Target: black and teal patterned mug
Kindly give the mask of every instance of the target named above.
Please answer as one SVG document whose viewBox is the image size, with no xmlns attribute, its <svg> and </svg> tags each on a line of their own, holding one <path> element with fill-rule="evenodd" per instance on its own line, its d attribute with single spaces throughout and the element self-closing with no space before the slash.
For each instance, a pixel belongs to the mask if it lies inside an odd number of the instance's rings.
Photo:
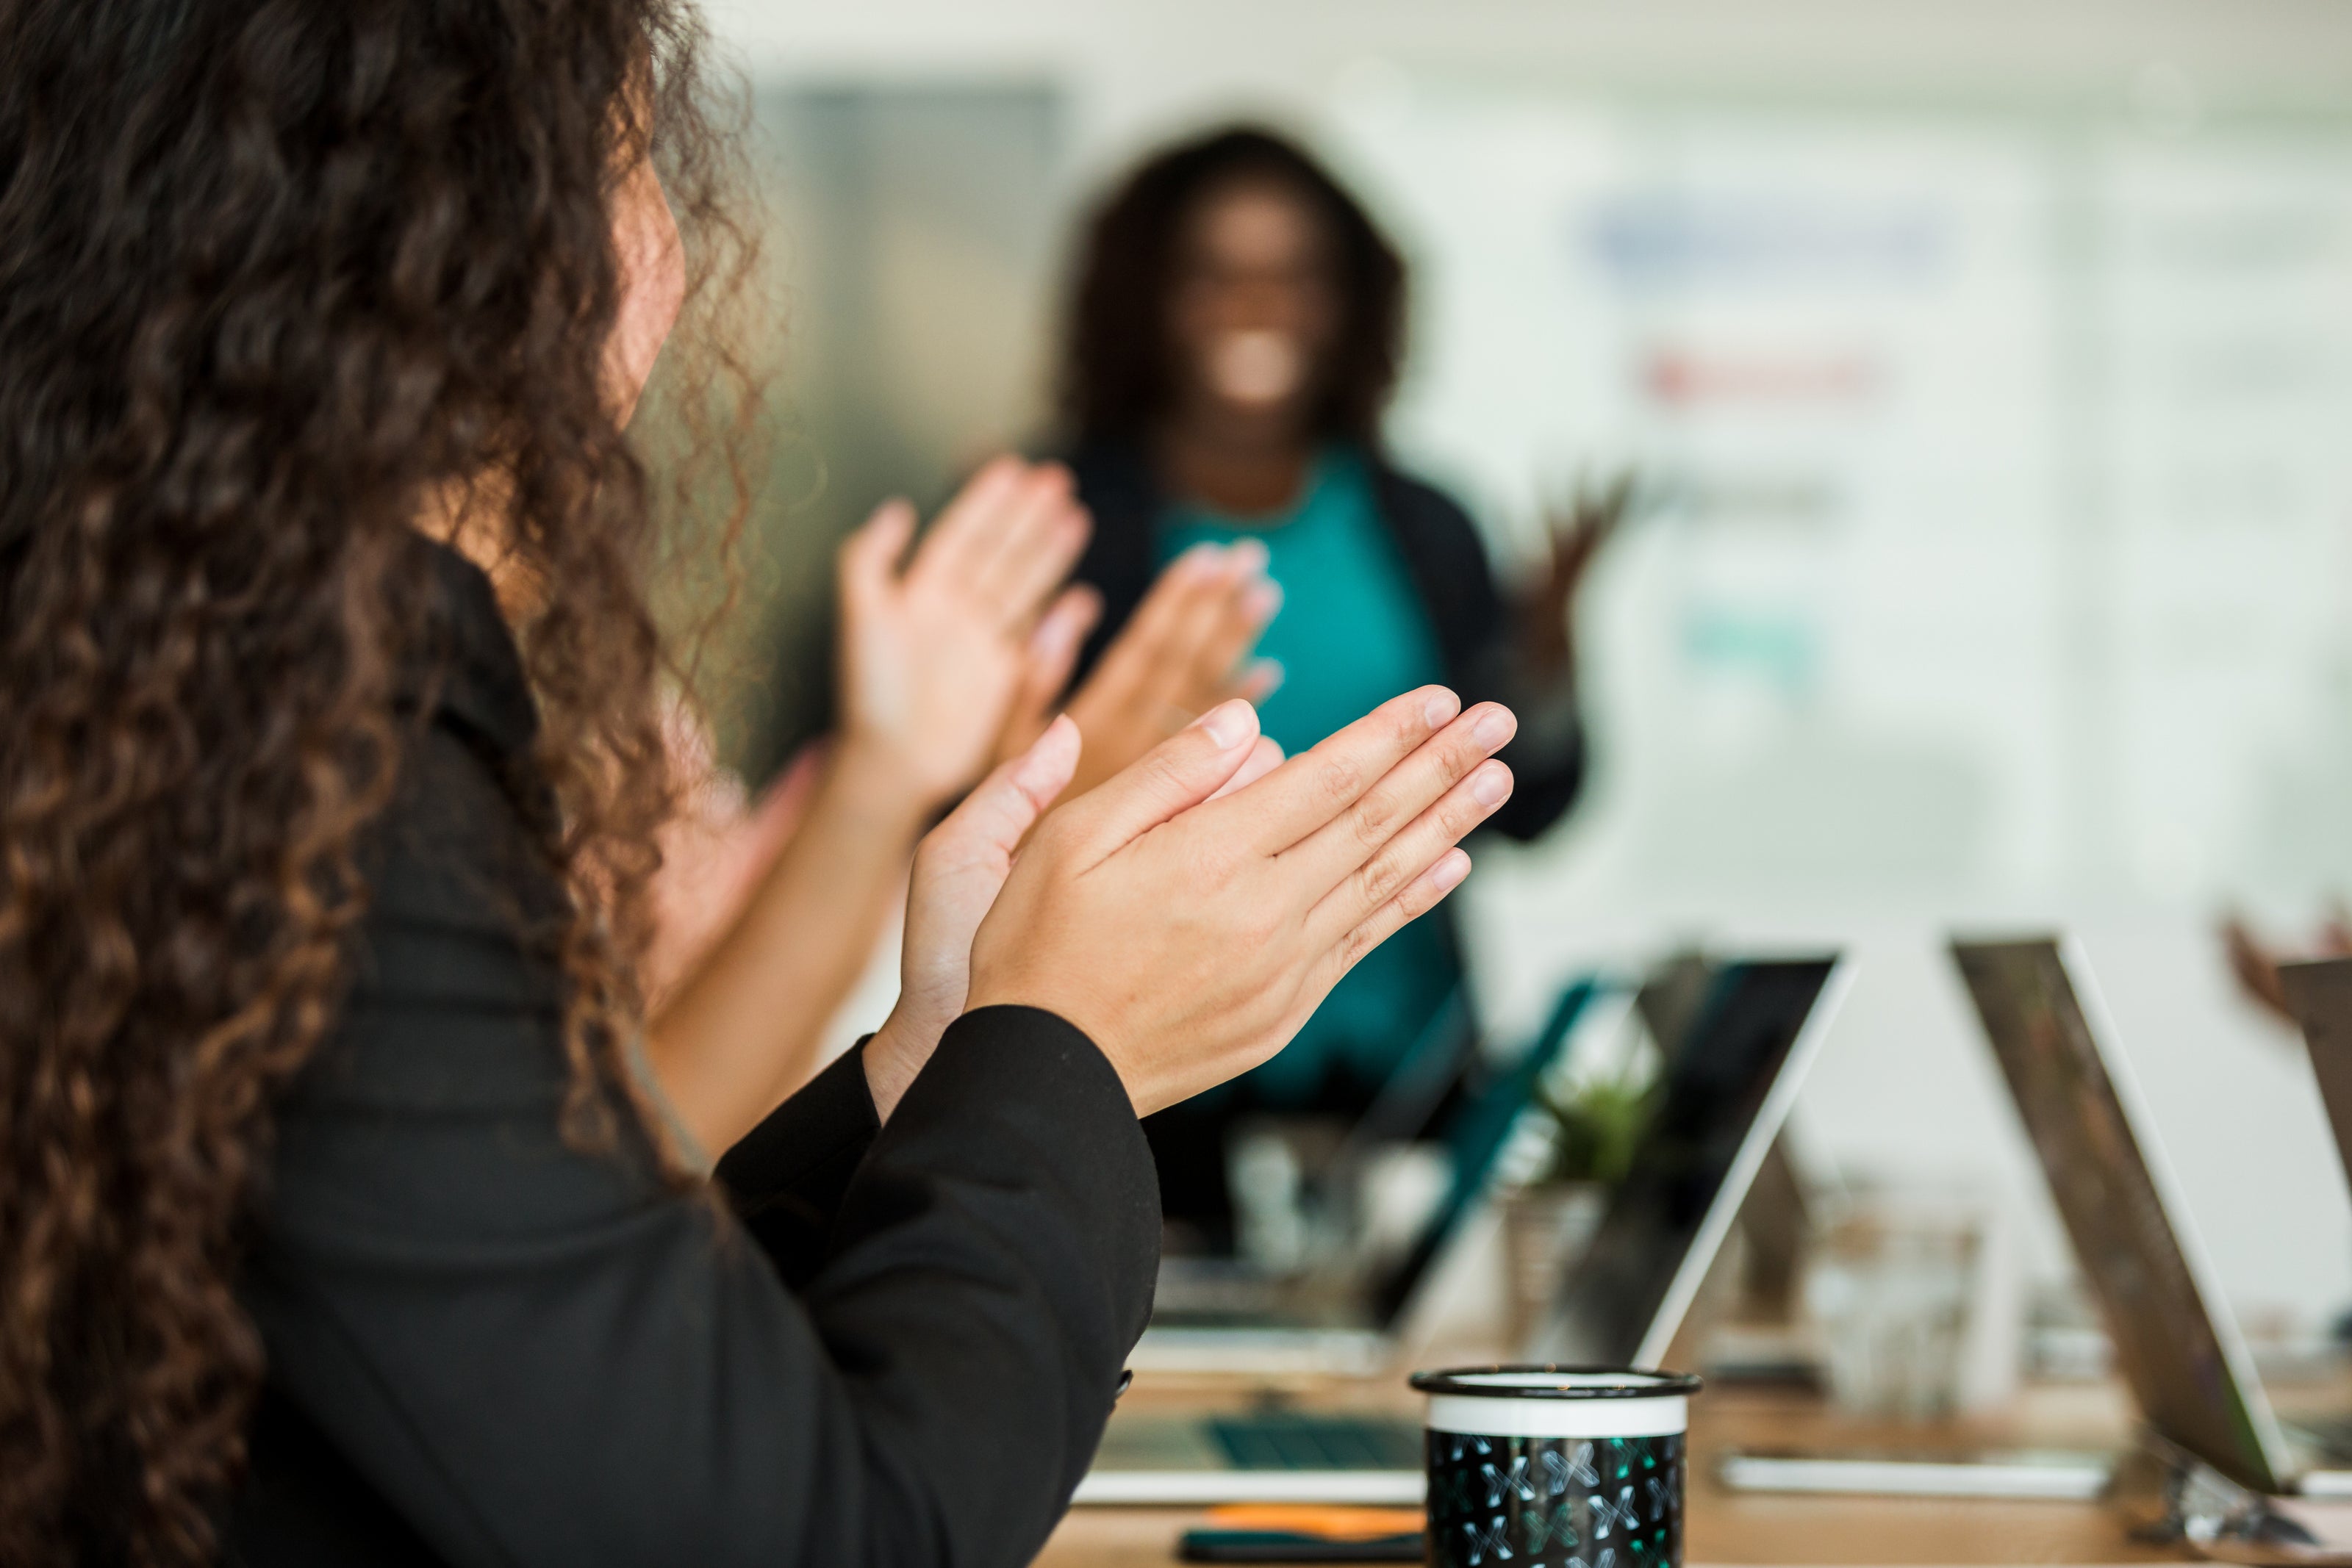
<svg viewBox="0 0 2352 1568">
<path fill-rule="evenodd" d="M 1688 1402 L 1701 1380 L 1685 1375 L 1585 1367 L 1500 1366 L 1414 1374 L 1410 1385 L 1426 1396 L 1427 1562 L 1443 1568 L 1681 1568 Z"/>
</svg>

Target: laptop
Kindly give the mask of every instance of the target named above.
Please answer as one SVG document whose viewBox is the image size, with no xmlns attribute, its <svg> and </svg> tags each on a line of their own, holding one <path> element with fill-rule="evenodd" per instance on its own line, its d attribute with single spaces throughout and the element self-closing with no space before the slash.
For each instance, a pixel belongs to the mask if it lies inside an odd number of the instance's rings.
<svg viewBox="0 0 2352 1568">
<path fill-rule="evenodd" d="M 1658 1109 L 1594 1238 L 1595 1267 L 1642 1301 L 1639 1321 L 1604 1305 L 1579 1266 L 1563 1288 L 1564 1315 L 1552 1325 L 1566 1350 L 1555 1357 L 1624 1365 L 1653 1364 L 1675 1332 L 1788 1107 L 1843 991 L 1842 966 L 1829 958 L 1728 964 L 1716 978 L 1707 1004 L 1665 1073 Z M 1115 1416 L 1076 1502 L 1183 1504 L 1239 1501 L 1418 1504 L 1424 1473 L 1421 1427 L 1412 1421 L 1260 1407 L 1186 1416 Z M 1544 1068 L 1528 1073 L 1507 1114 L 1491 1102 L 1467 1118 L 1481 1130 L 1470 1146 L 1499 1149 Z M 1456 1181 L 1436 1230 L 1455 1227 L 1485 1198 L 1492 1163 Z"/>
<path fill-rule="evenodd" d="M 1657 1108 L 1586 1252 L 1561 1289 L 1549 1318 L 1528 1349 L 1539 1361 L 1648 1368 L 1659 1365 L 1775 1141 L 1850 984 L 1852 969 L 1833 956 L 1731 962 L 1717 974 L 1667 1064 Z"/>
<path fill-rule="evenodd" d="M 2279 973 L 2286 999 L 2302 1030 L 2347 1177 L 2352 1177 L 2352 958 L 2331 958 L 2281 966 Z"/>
<path fill-rule="evenodd" d="M 2106 1322 L 2121 1374 L 2154 1433 L 2250 1490 L 2274 1496 L 2297 1480 L 2308 1495 L 2352 1495 L 2352 1473 L 2324 1468 L 2350 1457 L 2313 1431 L 2283 1427 L 2256 1375 L 2252 1356 L 2198 1238 L 2132 1072 L 2114 1042 L 2116 1036 L 2078 946 L 2068 939 L 2044 937 L 2010 942 L 1955 941 L 1951 949 L 2044 1172 L 2056 1207 Z"/>
</svg>

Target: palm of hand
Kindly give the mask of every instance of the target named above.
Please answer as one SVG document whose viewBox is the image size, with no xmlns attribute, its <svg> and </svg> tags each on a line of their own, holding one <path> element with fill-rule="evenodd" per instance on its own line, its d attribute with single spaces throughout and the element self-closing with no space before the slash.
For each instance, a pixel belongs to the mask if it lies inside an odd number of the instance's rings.
<svg viewBox="0 0 2352 1568">
<path fill-rule="evenodd" d="M 1198 548 L 1167 569 L 1066 709 L 1087 741 L 1070 793 L 1083 794 L 1129 765 L 1207 709 L 1234 695 L 1258 703 L 1272 690 L 1279 676 L 1273 667 L 1245 660 L 1280 603 L 1280 594 L 1264 576 L 1267 554 L 1254 541 L 1229 549 Z"/>
<path fill-rule="evenodd" d="M 989 759 L 1025 662 L 1024 643 L 992 611 L 947 585 L 916 576 L 845 627 L 845 674 L 852 734 L 885 747 L 929 800 L 944 800 L 969 785 Z"/>
<path fill-rule="evenodd" d="M 844 728 L 850 746 L 887 760 L 887 774 L 910 788 L 927 811 L 971 786 L 989 762 L 1015 702 L 1038 672 L 1032 632 L 1069 631 L 1072 616 L 1045 610 L 1084 544 L 1089 528 L 1065 471 L 1007 458 L 990 463 L 964 487 L 901 570 L 915 528 L 914 509 L 902 501 L 887 503 L 843 548 L 840 562 Z"/>
</svg>

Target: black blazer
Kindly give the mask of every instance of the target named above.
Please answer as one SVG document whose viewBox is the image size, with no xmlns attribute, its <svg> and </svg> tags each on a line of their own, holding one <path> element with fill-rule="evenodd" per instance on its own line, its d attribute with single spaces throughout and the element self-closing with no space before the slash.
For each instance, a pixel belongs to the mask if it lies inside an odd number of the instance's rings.
<svg viewBox="0 0 2352 1568">
<path fill-rule="evenodd" d="M 1083 1034 L 1042 1011 L 993 1008 L 963 1018 L 881 1130 L 855 1053 L 788 1102 L 719 1162 L 726 1203 L 664 1186 L 643 1135 L 604 1155 L 578 1153 L 561 1139 L 560 978 L 525 932 L 561 896 L 534 851 L 546 793 L 530 768 L 533 704 L 485 578 L 436 546 L 421 569 L 437 577 L 447 675 L 371 851 L 372 902 L 342 1021 L 279 1105 L 276 1145 L 239 1289 L 267 1346 L 268 1383 L 252 1429 L 251 1473 L 226 1523 L 232 1563 L 660 1564 L 1022 1564 L 1043 1544 L 1090 1459 L 1150 1302 L 1160 1221 L 1151 1161 L 1119 1080 Z"/>
<path fill-rule="evenodd" d="M 1404 560 L 1439 644 L 1447 679 L 1466 704 L 1493 699 L 1512 706 L 1520 718 L 1520 732 L 1500 755 L 1515 772 L 1514 795 L 1486 825 L 1517 841 L 1533 840 L 1557 821 L 1577 797 L 1586 770 L 1586 739 L 1572 687 L 1538 691 L 1528 686 L 1514 656 L 1515 620 L 1497 589 L 1477 531 L 1462 509 L 1443 492 L 1374 458 L 1372 469 L 1381 514 Z M 1131 443 L 1100 442 L 1083 444 L 1065 460 L 1073 471 L 1080 498 L 1094 516 L 1094 532 L 1075 575 L 1104 595 L 1104 614 L 1080 660 L 1081 680 L 1145 596 L 1156 574 L 1155 524 L 1166 499 L 1145 455 Z"/>
</svg>

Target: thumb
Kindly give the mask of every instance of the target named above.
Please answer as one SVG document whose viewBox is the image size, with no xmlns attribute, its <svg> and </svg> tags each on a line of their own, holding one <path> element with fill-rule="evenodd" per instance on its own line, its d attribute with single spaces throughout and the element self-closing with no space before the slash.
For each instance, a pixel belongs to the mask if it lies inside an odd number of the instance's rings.
<svg viewBox="0 0 2352 1568">
<path fill-rule="evenodd" d="M 1236 774 L 1251 758 L 1260 732 L 1257 713 L 1249 703 L 1236 699 L 1220 703 L 1133 764 L 1073 803 L 1066 810 L 1080 815 L 1076 828 L 1106 855 L 1161 823 L 1209 799 Z"/>
<path fill-rule="evenodd" d="M 879 596 L 894 579 L 914 531 L 917 517 L 911 503 L 895 498 L 877 508 L 868 520 L 844 541 L 838 554 L 838 574 L 843 598 L 865 602 Z"/>
<path fill-rule="evenodd" d="M 1209 798 L 1213 800 L 1223 799 L 1242 789 L 1275 770 L 1286 759 L 1283 748 L 1273 739 L 1261 734 L 1256 739 L 1243 766 Z"/>
<path fill-rule="evenodd" d="M 1083 584 L 1066 589 L 1045 612 L 1030 638 L 1013 711 L 1024 722 L 1041 724 L 1045 713 L 1065 692 L 1085 640 L 1100 617 L 1104 601 L 1098 591 Z"/>
<path fill-rule="evenodd" d="M 931 842 L 951 849 L 959 863 L 984 855 L 1008 861 L 1030 830 L 1074 776 L 1082 743 L 1076 723 L 1059 716 L 1025 752 L 994 769 L 935 831 Z"/>
</svg>

